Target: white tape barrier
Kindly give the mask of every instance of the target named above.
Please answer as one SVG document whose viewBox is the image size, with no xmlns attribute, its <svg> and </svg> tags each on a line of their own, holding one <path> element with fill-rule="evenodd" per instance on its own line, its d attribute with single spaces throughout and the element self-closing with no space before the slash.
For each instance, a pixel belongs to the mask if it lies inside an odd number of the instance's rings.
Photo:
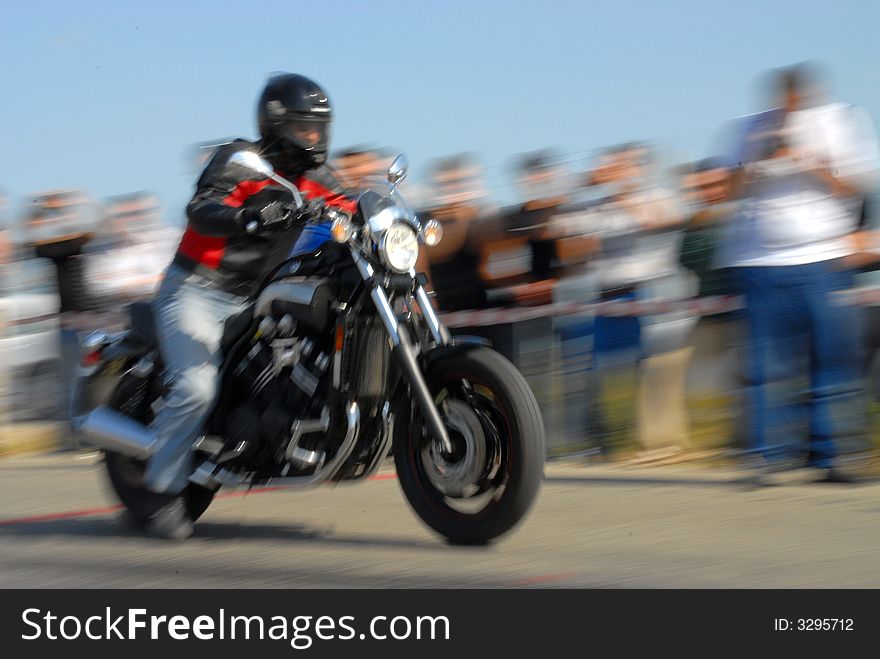
<svg viewBox="0 0 880 659">
<path fill-rule="evenodd" d="M 686 312 L 691 315 L 714 315 L 742 308 L 741 296 L 711 296 L 699 298 L 652 300 L 619 300 L 585 303 L 558 303 L 529 307 L 514 307 L 479 310 L 466 310 L 440 314 L 441 319 L 449 328 L 497 325 L 542 318 L 576 315 L 595 315 L 622 317 L 629 316 L 644 316 L 675 312 Z"/>
<path fill-rule="evenodd" d="M 716 315 L 744 308 L 744 301 L 740 295 L 693 298 L 650 300 L 617 300 L 581 303 L 558 303 L 529 307 L 511 307 L 477 310 L 466 310 L 439 314 L 441 319 L 449 328 L 497 325 L 542 318 L 578 315 L 619 317 L 647 316 L 678 312 L 694 316 Z M 837 295 L 842 303 L 857 306 L 867 306 L 880 305 L 880 287 L 866 287 L 841 291 Z"/>
<path fill-rule="evenodd" d="M 693 298 L 650 300 L 615 300 L 599 302 L 576 303 L 570 302 L 531 306 L 465 310 L 440 314 L 441 321 L 449 328 L 499 325 L 544 318 L 579 315 L 619 317 L 648 316 L 677 312 L 695 316 L 718 315 L 743 308 L 743 297 L 730 295 Z M 113 331 L 124 329 L 125 317 L 118 313 L 85 313 L 66 315 L 64 324 L 82 330 L 100 328 Z M 843 303 L 859 306 L 880 305 L 880 287 L 844 290 L 839 295 Z M 53 315 L 36 318 L 20 318 L 9 325 L 23 325 L 57 317 Z"/>
</svg>

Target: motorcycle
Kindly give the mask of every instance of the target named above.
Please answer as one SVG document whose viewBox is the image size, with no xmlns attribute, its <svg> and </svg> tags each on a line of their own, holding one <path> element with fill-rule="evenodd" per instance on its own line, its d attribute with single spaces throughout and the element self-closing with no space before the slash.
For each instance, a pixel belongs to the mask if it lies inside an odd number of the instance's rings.
<svg viewBox="0 0 880 659">
<path fill-rule="evenodd" d="M 220 394 L 201 436 L 192 446 L 194 469 L 184 496 L 193 521 L 205 512 L 219 487 L 304 487 L 370 478 L 391 453 L 400 485 L 411 507 L 428 526 L 452 543 L 483 544 L 510 530 L 526 513 L 537 496 L 543 473 L 546 443 L 540 411 L 532 391 L 515 366 L 480 340 L 452 337 L 439 320 L 425 288 L 426 278 L 414 270 L 421 243 L 430 247 L 442 239 L 442 226 L 434 220 L 422 223 L 398 190 L 409 168 L 403 154 L 392 163 L 385 177 L 372 177 L 361 183 L 355 215 L 329 213 L 331 239 L 314 251 L 285 260 L 266 278 L 244 312 L 228 319 L 224 328 Z M 113 490 L 135 520 L 145 524 L 159 496 L 143 487 L 144 464 L 157 448 L 156 433 L 149 427 L 164 395 L 163 367 L 149 303 L 131 305 L 131 329 L 121 334 L 94 333 L 82 343 L 83 364 L 93 374 L 122 373 L 107 403 L 85 416 L 80 429 L 89 442 L 104 451 L 106 468 Z M 242 151 L 231 157 L 235 163 L 289 190 L 297 207 L 304 203 L 297 187 L 279 175 L 254 152 Z"/>
</svg>

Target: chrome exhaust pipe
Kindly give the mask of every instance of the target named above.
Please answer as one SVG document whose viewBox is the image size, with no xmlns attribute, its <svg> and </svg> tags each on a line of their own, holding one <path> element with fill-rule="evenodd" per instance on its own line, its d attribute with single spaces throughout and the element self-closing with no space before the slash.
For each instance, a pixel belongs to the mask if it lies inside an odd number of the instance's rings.
<svg viewBox="0 0 880 659">
<path fill-rule="evenodd" d="M 155 432 L 149 428 L 105 406 L 100 406 L 86 416 L 79 430 L 88 438 L 88 443 L 106 451 L 122 454 L 140 460 L 145 460 L 152 456 L 156 449 L 157 439 Z"/>
<path fill-rule="evenodd" d="M 311 476 L 278 477 L 269 479 L 267 486 L 278 487 L 309 487 L 321 484 L 335 476 L 346 459 L 350 456 L 358 438 L 360 427 L 360 411 L 357 402 L 350 402 L 346 409 L 347 430 L 342 443 L 333 458 L 327 463 L 321 466 Z"/>
</svg>

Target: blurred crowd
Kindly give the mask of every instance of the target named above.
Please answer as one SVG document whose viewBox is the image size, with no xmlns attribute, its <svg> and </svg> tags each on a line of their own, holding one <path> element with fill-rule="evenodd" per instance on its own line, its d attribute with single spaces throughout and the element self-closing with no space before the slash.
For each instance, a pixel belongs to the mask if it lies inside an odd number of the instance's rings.
<svg viewBox="0 0 880 659">
<path fill-rule="evenodd" d="M 422 251 L 420 269 L 428 274 L 440 312 L 584 302 L 607 303 L 592 311 L 555 317 L 550 306 L 542 330 L 557 384 L 539 394 L 561 400 L 556 442 L 604 455 L 633 448 L 690 448 L 694 443 L 694 413 L 685 406 L 691 389 L 719 392 L 729 418 L 750 420 L 733 424 L 716 443 L 745 447 L 762 468 L 802 460 L 838 479 L 837 456 L 870 448 L 866 357 L 875 344 L 873 310 L 841 304 L 837 293 L 866 282 L 880 255 L 875 257 L 870 208 L 880 169 L 876 137 L 865 110 L 833 99 L 817 68 L 803 64 L 769 72 L 764 111 L 729 122 L 716 153 L 693 163 L 667 163 L 654 144 L 635 142 L 601 148 L 585 168 L 552 149 L 520 155 L 508 168 L 521 198 L 515 205 L 501 205 L 492 198 L 485 169 L 475 153 L 457 154 L 434 159 L 424 180 L 404 183 L 403 191 L 424 217 L 441 221 L 445 234 L 439 245 Z M 51 264 L 58 290 L 64 372 L 74 372 L 77 334 L 107 321 L 96 314 L 118 312 L 126 302 L 149 297 L 175 249 L 178 232 L 165 226 L 157 197 L 143 191 L 95 203 L 78 190 L 33 194 L 17 235 L 0 230 L 0 285 L 9 290 L 14 263 L 36 259 Z M 336 153 L 332 164 L 345 185 L 355 190 L 365 176 L 384 173 L 394 153 L 364 144 Z M 639 312 L 641 302 L 719 297 L 727 302 L 702 315 L 672 307 L 662 314 Z M 476 321 L 460 331 L 494 336 Z M 7 201 L 0 196 L 0 209 L 11 226 Z"/>
</svg>

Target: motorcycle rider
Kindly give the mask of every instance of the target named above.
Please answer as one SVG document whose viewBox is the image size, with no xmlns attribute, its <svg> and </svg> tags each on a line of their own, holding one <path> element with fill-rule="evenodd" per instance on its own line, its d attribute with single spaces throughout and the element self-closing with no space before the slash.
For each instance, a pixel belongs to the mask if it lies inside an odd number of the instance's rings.
<svg viewBox="0 0 880 659">
<path fill-rule="evenodd" d="M 196 192 L 187 207 L 188 224 L 154 301 L 157 336 L 166 371 L 167 394 L 153 424 L 160 447 L 146 465 L 143 484 L 158 496 L 149 527 L 153 534 L 170 539 L 185 539 L 194 529 L 182 495 L 192 472 L 191 445 L 199 434 L 215 402 L 222 359 L 220 345 L 226 319 L 248 308 L 248 297 L 255 293 L 261 279 L 287 256 L 306 222 L 319 220 L 326 208 L 353 214 L 356 203 L 347 196 L 326 162 L 333 111 L 327 94 L 317 83 L 298 74 L 280 74 L 269 79 L 258 102 L 259 141 L 238 140 L 218 148 L 198 180 Z M 232 154 L 250 149 L 269 162 L 279 175 L 296 184 L 307 204 L 295 210 L 290 191 L 240 165 L 228 162 Z"/>
</svg>

